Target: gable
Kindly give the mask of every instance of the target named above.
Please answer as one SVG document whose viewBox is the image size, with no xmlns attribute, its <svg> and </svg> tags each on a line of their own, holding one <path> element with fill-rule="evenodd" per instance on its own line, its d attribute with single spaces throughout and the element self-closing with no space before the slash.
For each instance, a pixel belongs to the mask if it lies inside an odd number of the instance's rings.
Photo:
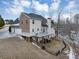
<svg viewBox="0 0 79 59">
<path fill-rule="evenodd" d="M 42 22 L 41 25 L 47 27 L 48 27 L 47 24 L 47 18 L 46 20 L 43 16 L 32 13 L 29 14 L 25 13 L 24 14 L 28 16 L 32 19 L 36 20 L 40 20 Z"/>
</svg>

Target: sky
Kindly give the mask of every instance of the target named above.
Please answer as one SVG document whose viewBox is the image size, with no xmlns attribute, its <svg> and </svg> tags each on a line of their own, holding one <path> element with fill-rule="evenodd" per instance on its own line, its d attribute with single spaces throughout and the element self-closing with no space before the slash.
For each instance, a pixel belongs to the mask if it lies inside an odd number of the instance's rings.
<svg viewBox="0 0 79 59">
<path fill-rule="evenodd" d="M 61 13 L 62 17 L 67 18 L 65 17 L 69 17 L 70 13 L 75 14 L 75 13 L 79 13 L 79 0 L 0 0 L 0 15 L 5 19 L 13 19 L 14 20 L 18 17 L 20 17 L 21 12 L 30 13 L 34 13 L 44 16 L 46 19 L 48 17 L 57 18 L 58 12 L 61 11 Z"/>
</svg>

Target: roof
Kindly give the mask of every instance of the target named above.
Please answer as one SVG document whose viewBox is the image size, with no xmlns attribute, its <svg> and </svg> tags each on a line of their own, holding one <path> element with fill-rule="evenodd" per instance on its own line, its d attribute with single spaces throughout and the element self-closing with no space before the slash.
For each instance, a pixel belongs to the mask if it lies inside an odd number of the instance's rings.
<svg viewBox="0 0 79 59">
<path fill-rule="evenodd" d="M 42 21 L 42 24 L 40 25 L 47 27 L 49 26 L 45 23 L 47 23 L 47 18 L 46 20 L 43 16 L 32 13 L 27 14 L 29 13 L 27 13 L 23 13 L 25 14 L 31 18 L 33 19 Z"/>
<path fill-rule="evenodd" d="M 12 28 L 20 28 L 19 24 L 20 23 L 11 25 Z"/>
</svg>

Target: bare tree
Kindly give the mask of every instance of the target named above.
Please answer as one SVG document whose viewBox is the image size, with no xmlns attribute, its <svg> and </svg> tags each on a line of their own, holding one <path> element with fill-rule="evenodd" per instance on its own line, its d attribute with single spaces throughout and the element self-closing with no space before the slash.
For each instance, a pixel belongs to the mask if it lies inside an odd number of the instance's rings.
<svg viewBox="0 0 79 59">
<path fill-rule="evenodd" d="M 70 38 L 72 28 L 71 25 L 71 23 L 69 19 L 67 17 L 66 21 L 66 25 L 65 32 Z"/>
<path fill-rule="evenodd" d="M 79 22 L 79 14 L 75 14 L 74 17 L 74 21 L 77 25 Z"/>
<path fill-rule="evenodd" d="M 63 9 L 59 10 L 58 11 L 58 15 L 57 26 L 55 33 L 57 35 L 54 35 L 58 37 L 59 32 L 60 22 L 60 18 L 62 10 Z"/>
<path fill-rule="evenodd" d="M 75 31 L 78 32 L 79 28 L 79 14 L 75 14 L 74 16 L 74 20 L 75 24 L 74 23 Z"/>
</svg>

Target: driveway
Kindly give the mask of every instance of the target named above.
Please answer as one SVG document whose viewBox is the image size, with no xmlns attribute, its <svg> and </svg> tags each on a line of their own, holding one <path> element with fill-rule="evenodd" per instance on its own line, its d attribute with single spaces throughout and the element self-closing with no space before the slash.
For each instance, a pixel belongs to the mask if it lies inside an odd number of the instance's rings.
<svg viewBox="0 0 79 59">
<path fill-rule="evenodd" d="M 6 38 L 9 37 L 15 36 L 15 34 L 13 34 L 9 33 L 8 28 L 10 27 L 4 27 L 4 28 L 0 30 L 0 39 Z"/>
</svg>

